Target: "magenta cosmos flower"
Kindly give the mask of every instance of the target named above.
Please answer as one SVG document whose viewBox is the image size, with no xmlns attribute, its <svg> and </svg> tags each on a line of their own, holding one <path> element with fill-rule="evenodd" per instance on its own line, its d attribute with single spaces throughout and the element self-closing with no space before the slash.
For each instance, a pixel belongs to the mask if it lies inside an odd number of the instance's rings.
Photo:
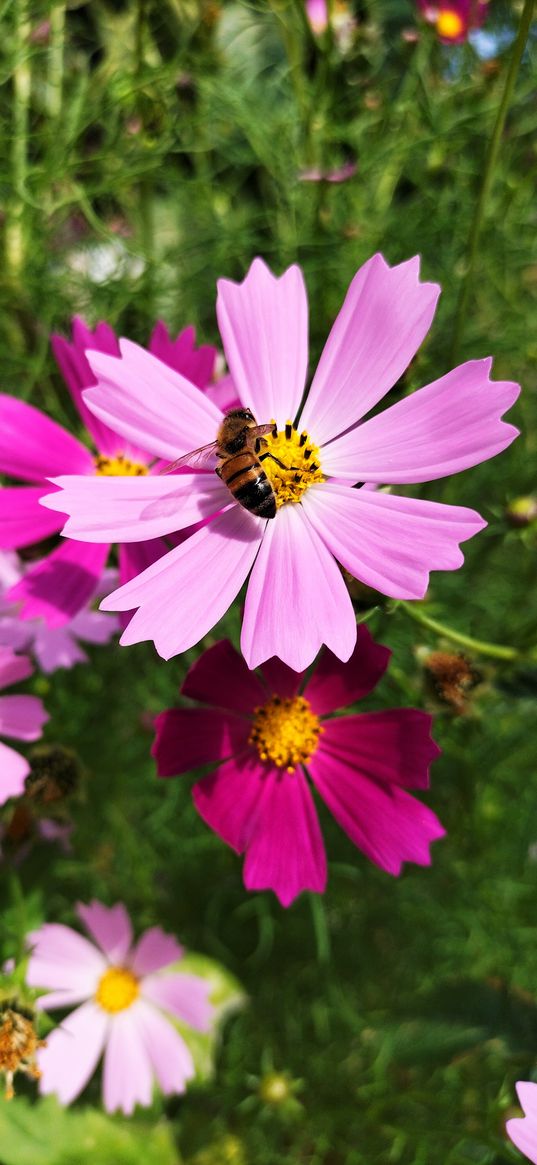
<svg viewBox="0 0 537 1165">
<path fill-rule="evenodd" d="M 392 268 L 377 254 L 358 271 L 328 339 L 306 401 L 301 408 L 308 362 L 307 298 L 301 271 L 295 265 L 278 278 L 257 258 L 242 284 L 220 280 L 217 311 L 226 357 L 239 398 L 261 424 L 275 420 L 277 435 L 267 436 L 267 449 L 287 470 L 269 457 L 262 462 L 276 493 L 277 516 L 267 521 L 246 512 L 211 469 L 177 475 L 118 478 L 75 476 L 54 478 L 59 491 L 44 500 L 46 507 L 71 515 L 63 532 L 71 538 L 97 542 L 152 539 L 203 520 L 203 527 L 103 602 L 104 610 L 137 610 L 122 637 L 124 645 L 152 638 L 164 659 L 194 646 L 222 617 L 249 576 L 240 646 L 250 668 L 276 655 L 297 672 L 310 665 L 323 642 L 342 660 L 349 659 L 356 642 L 356 620 L 338 563 L 364 583 L 394 598 L 422 599 L 432 569 L 454 570 L 464 562 L 459 544 L 487 525 L 474 510 L 355 487 L 358 482 L 411 484 L 442 477 L 483 461 L 508 446 L 518 432 L 499 418 L 518 396 L 517 384 L 490 381 L 491 359 L 470 361 L 377 415 L 359 423 L 399 379 L 430 327 L 440 288 L 419 281 L 419 257 Z M 89 409 L 129 440 L 142 440 L 155 457 L 170 460 L 215 439 L 224 415 L 213 402 L 136 344 L 121 340 L 121 356 L 87 353 L 99 385 L 84 394 Z"/>
<path fill-rule="evenodd" d="M 525 1114 L 524 1118 L 516 1118 L 506 1121 L 506 1130 L 509 1137 L 520 1151 L 532 1162 L 537 1165 L 537 1083 L 520 1081 L 516 1085 L 520 1105 Z"/>
<path fill-rule="evenodd" d="M 29 936 L 32 947 L 26 980 L 31 987 L 50 989 L 36 1003 L 42 1009 L 67 1008 L 81 1003 L 47 1038 L 46 1047 L 39 1055 L 41 1093 L 55 1093 L 63 1104 L 69 1104 L 84 1089 L 104 1050 L 103 1095 L 105 1109 L 110 1112 L 120 1108 L 128 1116 L 137 1104 L 147 1106 L 151 1103 L 154 1077 L 164 1094 L 182 1093 L 194 1070 L 191 1054 L 173 1022 L 174 1018 L 200 1031 L 208 1031 L 213 1010 L 208 1001 L 209 985 L 198 976 L 178 972 L 175 965 L 184 952 L 175 939 L 156 926 L 146 931 L 134 946 L 130 919 L 122 903 L 109 908 L 94 900 L 90 905 L 78 905 L 77 912 L 96 945 L 64 925 L 46 924 Z"/>
<path fill-rule="evenodd" d="M 344 665 L 326 651 L 309 679 L 274 659 L 264 664 L 259 675 L 249 671 L 243 659 L 226 639 L 208 649 L 192 666 L 181 689 L 183 695 L 200 701 L 203 707 L 168 710 L 156 718 L 157 734 L 153 749 L 160 777 L 175 776 L 207 762 L 219 762 L 219 768 L 193 786 L 194 805 L 208 825 L 239 854 L 245 852 L 244 882 L 249 890 L 272 889 L 285 907 L 303 890 L 324 891 L 327 877 L 324 845 L 308 779 L 353 843 L 381 868 L 397 876 L 404 861 L 430 865 L 429 845 L 445 833 L 435 814 L 404 790 L 428 788 L 428 766 L 440 751 L 430 737 L 431 717 L 416 709 L 398 709 L 340 717 L 331 713 L 368 695 L 388 666 L 391 651 L 375 642 L 363 624 L 352 657 Z"/>
<path fill-rule="evenodd" d="M 441 41 L 446 44 L 463 43 L 471 31 L 481 27 L 487 18 L 489 10 L 489 0 L 440 0 L 436 3 L 432 3 L 427 0 L 417 0 L 418 7 L 425 20 L 434 25 Z"/>
<path fill-rule="evenodd" d="M 63 472 L 100 476 L 146 475 L 158 471 L 143 442 L 131 443 L 88 411 L 81 391 L 95 382 L 85 354 L 88 347 L 117 356 L 119 351 L 116 335 L 106 323 L 99 323 L 93 332 L 79 318 L 74 318 L 72 343 L 59 336 L 52 336 L 53 352 L 82 420 L 97 451 L 97 455 L 34 406 L 0 393 L 0 472 L 33 484 L 0 488 L 0 546 L 9 550 L 35 543 L 60 531 L 64 521 L 39 505 L 40 498 L 50 490 L 47 479 Z M 51 628 L 67 623 L 90 601 L 102 576 L 110 545 L 76 545 L 68 540 L 27 571 L 24 577 L 9 590 L 8 598 L 21 603 L 21 619 L 43 618 Z M 196 349 L 194 328 L 187 328 L 173 341 L 162 322 L 158 322 L 151 335 L 150 348 L 155 358 L 178 371 L 199 387 L 226 404 L 233 397 L 227 377 L 223 385 L 209 385 L 215 367 L 216 349 L 205 346 Z M 119 547 L 119 578 L 125 583 L 169 548 L 163 540 Z"/>
<path fill-rule="evenodd" d="M 30 742 L 39 739 L 44 725 L 49 718 L 40 699 L 30 695 L 1 695 L 0 700 L 0 736 Z M 17 752 L 0 741 L 0 805 L 9 798 L 23 793 L 25 780 L 30 770 L 27 760 Z M 0 646 L 0 690 L 26 679 L 32 674 L 33 668 L 30 659 L 23 655 L 17 655 L 8 647 Z"/>
</svg>

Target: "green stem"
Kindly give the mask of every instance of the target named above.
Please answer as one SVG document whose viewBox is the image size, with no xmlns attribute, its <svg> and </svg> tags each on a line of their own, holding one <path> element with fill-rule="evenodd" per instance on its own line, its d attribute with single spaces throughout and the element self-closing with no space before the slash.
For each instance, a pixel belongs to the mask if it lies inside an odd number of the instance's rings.
<svg viewBox="0 0 537 1165">
<path fill-rule="evenodd" d="M 466 269 L 460 289 L 456 311 L 451 353 L 451 362 L 456 363 L 467 314 L 468 302 L 473 279 L 479 240 L 487 201 L 493 179 L 505 122 L 513 94 L 520 64 L 527 41 L 533 15 L 535 0 L 525 0 L 519 27 L 505 81 L 504 90 L 497 113 L 485 160 L 483 176 L 468 239 Z"/>
<path fill-rule="evenodd" d="M 62 0 L 53 4 L 50 13 L 50 40 L 48 60 L 48 80 L 49 84 L 48 103 L 50 117 L 52 121 L 57 121 L 61 115 L 62 109 L 64 62 L 65 16 L 65 4 Z"/>
<path fill-rule="evenodd" d="M 14 868 L 10 868 L 8 874 L 9 892 L 16 920 L 15 925 L 15 938 L 13 956 L 17 967 L 24 957 L 27 928 L 26 917 L 26 908 L 24 896 L 20 879 Z"/>
<path fill-rule="evenodd" d="M 490 657 L 510 661 L 514 661 L 521 657 L 521 653 L 516 648 L 506 645 L 501 645 L 479 640 L 451 628 L 423 613 L 418 603 L 401 601 L 398 605 L 411 619 L 439 635 L 448 638 L 473 652 Z"/>
<path fill-rule="evenodd" d="M 324 902 L 321 896 L 316 893 L 310 893 L 309 897 L 315 938 L 318 964 L 325 966 L 329 964 L 331 948 L 330 937 L 327 921 Z"/>
<path fill-rule="evenodd" d="M 27 169 L 27 162 L 30 96 L 31 92 L 31 74 L 28 57 L 28 45 L 30 29 L 26 0 L 18 0 L 13 9 L 15 18 L 14 37 L 14 47 L 15 61 L 13 72 L 11 173 L 13 196 L 12 203 L 8 210 L 6 225 L 6 266 L 16 280 L 24 265 L 24 204 Z"/>
</svg>

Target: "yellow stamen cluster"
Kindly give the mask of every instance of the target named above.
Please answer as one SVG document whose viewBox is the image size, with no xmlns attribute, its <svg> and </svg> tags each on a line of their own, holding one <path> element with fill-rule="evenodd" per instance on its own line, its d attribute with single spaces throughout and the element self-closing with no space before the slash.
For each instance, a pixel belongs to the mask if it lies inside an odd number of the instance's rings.
<svg viewBox="0 0 537 1165">
<path fill-rule="evenodd" d="M 6 1087 L 5 1097 L 9 1100 L 14 1097 L 13 1078 L 17 1071 L 21 1071 L 35 1079 L 39 1078 L 41 1073 L 36 1063 L 35 1057 L 38 1049 L 45 1046 L 45 1041 L 38 1039 L 31 1018 L 13 1008 L 7 1007 L 0 1015 L 0 1073 L 5 1073 Z"/>
<path fill-rule="evenodd" d="M 276 504 L 278 508 L 285 504 L 299 502 L 302 496 L 312 484 L 325 480 L 320 467 L 320 449 L 312 443 L 306 431 L 299 433 L 291 421 L 287 421 L 284 430 L 278 431 L 275 422 L 272 433 L 263 439 L 263 452 L 273 455 L 263 459 L 263 467 L 272 484 L 276 497 Z"/>
<path fill-rule="evenodd" d="M 97 456 L 95 460 L 96 474 L 104 476 L 141 476 L 148 473 L 148 469 L 146 465 L 132 461 L 120 454 L 115 457 Z"/>
<path fill-rule="evenodd" d="M 139 984 L 137 979 L 131 971 L 122 967 L 110 967 L 104 973 L 99 982 L 95 996 L 96 1001 L 103 1010 L 112 1014 L 126 1009 L 131 1006 L 139 995 Z"/>
<path fill-rule="evenodd" d="M 312 712 L 309 702 L 302 696 L 284 699 L 274 695 L 266 704 L 255 709 L 253 725 L 249 740 L 257 749 L 261 760 L 270 762 L 290 773 L 294 772 L 297 765 L 308 761 L 317 749 L 319 736 L 323 730 L 318 717 Z"/>
<path fill-rule="evenodd" d="M 465 30 L 464 21 L 457 11 L 446 9 L 439 12 L 436 23 L 437 32 L 442 37 L 449 40 L 454 40 L 461 36 Z"/>
</svg>

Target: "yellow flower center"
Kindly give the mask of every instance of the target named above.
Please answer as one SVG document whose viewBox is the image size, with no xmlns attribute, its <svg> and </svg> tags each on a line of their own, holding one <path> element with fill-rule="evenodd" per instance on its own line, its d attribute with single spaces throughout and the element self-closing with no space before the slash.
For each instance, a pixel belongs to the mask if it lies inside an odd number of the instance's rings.
<svg viewBox="0 0 537 1165">
<path fill-rule="evenodd" d="M 249 740 L 257 749 L 261 760 L 270 762 L 292 774 L 298 764 L 307 762 L 317 749 L 319 735 L 323 730 L 318 717 L 312 712 L 309 702 L 302 696 L 284 699 L 274 695 L 266 704 L 255 709 L 253 725 Z"/>
<path fill-rule="evenodd" d="M 307 432 L 299 433 L 291 421 L 287 421 L 284 430 L 278 432 L 275 421 L 272 433 L 263 439 L 262 452 L 272 454 L 262 460 L 263 467 L 272 484 L 276 497 L 276 504 L 278 508 L 290 502 L 299 502 L 302 496 L 312 484 L 325 480 L 320 467 L 320 449 L 312 443 Z"/>
<path fill-rule="evenodd" d="M 139 995 L 139 984 L 137 978 L 130 970 L 120 967 L 110 967 L 102 975 L 98 985 L 95 997 L 96 1001 L 105 1012 L 114 1013 L 128 1009 Z"/>
<path fill-rule="evenodd" d="M 439 12 L 436 23 L 437 32 L 442 37 L 446 39 L 456 39 L 463 34 L 465 28 L 463 19 L 456 11 L 448 9 Z"/>
<path fill-rule="evenodd" d="M 132 461 L 121 454 L 115 457 L 100 456 L 95 457 L 95 465 L 97 475 L 108 476 L 141 476 L 148 473 L 148 468 L 146 465 Z"/>
</svg>

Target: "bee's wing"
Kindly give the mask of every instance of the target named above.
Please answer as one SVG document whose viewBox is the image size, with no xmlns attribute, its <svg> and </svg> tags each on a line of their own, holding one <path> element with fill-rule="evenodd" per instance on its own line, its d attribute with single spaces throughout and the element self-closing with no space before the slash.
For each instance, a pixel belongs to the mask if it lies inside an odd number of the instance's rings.
<svg viewBox="0 0 537 1165">
<path fill-rule="evenodd" d="M 258 425 L 256 427 L 249 430 L 249 435 L 256 438 L 262 437 L 273 431 L 274 427 L 273 422 L 268 424 Z"/>
<path fill-rule="evenodd" d="M 170 464 L 160 470 L 160 474 L 168 474 L 184 466 L 192 468 L 214 467 L 214 459 L 217 455 L 217 442 L 212 442 L 188 453 L 180 457 Z"/>
</svg>

